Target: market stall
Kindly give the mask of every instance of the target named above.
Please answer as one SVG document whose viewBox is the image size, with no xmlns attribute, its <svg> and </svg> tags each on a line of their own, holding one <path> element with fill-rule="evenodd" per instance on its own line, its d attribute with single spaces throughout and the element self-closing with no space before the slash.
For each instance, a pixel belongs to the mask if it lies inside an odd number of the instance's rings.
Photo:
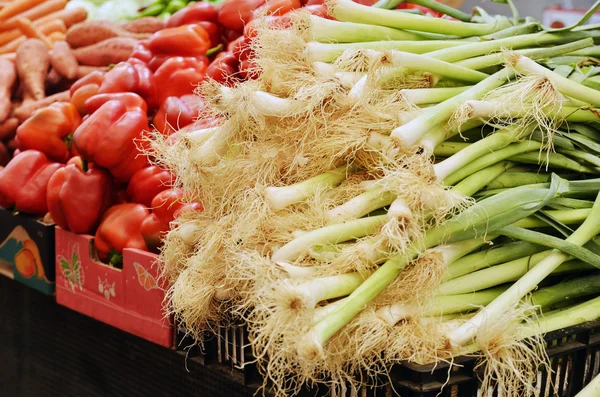
<svg viewBox="0 0 600 397">
<path fill-rule="evenodd" d="M 589 22 L 600 6 L 600 0 L 569 26 L 549 27 L 521 13 L 512 1 L 504 1 L 505 15 L 495 15 L 478 6 L 469 13 L 446 1 L 294 0 L 110 2 L 14 0 L 0 4 L 0 260 L 5 327 L 2 350 L 11 395 L 194 395 L 475 396 L 597 396 L 600 305 L 600 71 L 599 28 Z"/>
</svg>

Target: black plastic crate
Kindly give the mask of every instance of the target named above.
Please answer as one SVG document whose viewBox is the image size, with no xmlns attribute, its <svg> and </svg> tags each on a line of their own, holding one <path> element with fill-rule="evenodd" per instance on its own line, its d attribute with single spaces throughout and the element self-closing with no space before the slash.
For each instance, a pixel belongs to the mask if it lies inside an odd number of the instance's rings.
<svg viewBox="0 0 600 397">
<path fill-rule="evenodd" d="M 475 397 L 479 395 L 487 397 L 502 397 L 496 391 L 485 393 L 479 390 L 480 386 L 479 375 L 475 370 L 478 362 L 476 357 L 457 357 L 452 364 L 445 363 L 421 365 L 405 362 L 394 367 L 391 374 L 393 386 L 374 388 L 364 387 L 357 391 L 345 390 L 306 390 L 301 396 L 364 397 L 385 397 L 399 395 L 403 397 Z M 546 371 L 539 371 L 537 385 L 541 397 L 573 397 L 600 372 L 600 321 L 596 321 L 552 332 L 546 335 L 547 350 L 552 370 L 550 379 Z M 253 360 L 246 330 L 243 324 L 238 323 L 232 326 L 219 328 L 217 332 L 217 362 L 228 366 L 236 372 L 240 381 L 247 385 L 260 383 L 261 379 Z"/>
<path fill-rule="evenodd" d="M 215 336 L 209 332 L 205 332 L 200 340 L 197 340 L 190 335 L 186 333 L 183 327 L 178 324 L 174 327 L 175 333 L 175 350 L 187 359 L 201 365 L 207 365 L 215 362 L 216 358 L 216 349 Z"/>
</svg>

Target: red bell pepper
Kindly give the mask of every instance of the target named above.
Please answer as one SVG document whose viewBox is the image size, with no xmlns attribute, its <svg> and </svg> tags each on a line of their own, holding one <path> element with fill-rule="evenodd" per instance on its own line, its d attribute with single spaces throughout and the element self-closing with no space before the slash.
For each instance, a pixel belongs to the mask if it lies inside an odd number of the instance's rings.
<svg viewBox="0 0 600 397">
<path fill-rule="evenodd" d="M 170 230 L 170 225 L 181 213 L 189 211 L 203 211 L 203 206 L 197 202 L 185 202 L 184 192 L 180 189 L 170 189 L 162 191 L 152 199 L 152 213 L 147 216 L 141 225 L 140 230 L 147 246 L 152 252 L 157 252 L 162 243 L 163 236 Z"/>
<path fill-rule="evenodd" d="M 240 62 L 239 67 L 239 74 L 240 78 L 245 79 L 257 79 L 259 76 L 259 70 L 254 62 L 250 59 L 245 59 Z"/>
<path fill-rule="evenodd" d="M 141 204 L 147 207 L 151 206 L 152 199 L 159 193 L 169 188 L 173 185 L 174 179 L 171 173 L 168 171 L 156 166 L 149 166 L 138 171 L 131 179 L 127 188 L 127 193 L 131 200 L 133 202 Z"/>
<path fill-rule="evenodd" d="M 62 228 L 78 234 L 87 234 L 92 233 L 99 223 L 104 212 L 112 203 L 114 196 L 112 178 L 108 172 L 100 168 L 93 168 L 87 169 L 87 165 L 83 161 L 83 169 L 74 163 L 58 170 L 53 174 L 48 183 L 47 198 L 48 210 L 55 223 Z"/>
<path fill-rule="evenodd" d="M 146 40 L 139 42 L 134 48 L 130 56 L 130 58 L 135 58 L 140 60 L 145 63 L 149 63 L 152 58 L 154 54 L 149 50 L 148 45 L 149 44 L 147 40 Z"/>
<path fill-rule="evenodd" d="M 161 30 L 155 33 L 150 38 L 148 48 L 156 55 L 166 55 L 175 56 L 192 57 L 204 55 L 211 45 L 209 33 L 203 27 L 197 24 L 192 24 L 173 28 L 169 28 Z"/>
<path fill-rule="evenodd" d="M 198 115 L 193 106 L 189 106 L 183 98 L 173 97 L 168 97 L 163 103 L 154 117 L 153 122 L 156 129 L 165 135 L 170 135 L 181 128 L 191 124 Z"/>
<path fill-rule="evenodd" d="M 94 84 L 100 86 L 102 83 L 106 72 L 99 71 L 95 71 L 90 73 L 78 80 L 71 86 L 70 91 L 72 97 L 76 91 L 82 87 L 90 84 Z"/>
<path fill-rule="evenodd" d="M 206 71 L 206 76 L 213 79 L 219 83 L 224 84 L 230 81 L 237 71 L 239 60 L 230 52 L 220 52 L 217 56 L 213 62 L 209 66 Z"/>
<path fill-rule="evenodd" d="M 82 116 L 86 114 L 84 104 L 88 99 L 97 94 L 100 87 L 96 84 L 89 84 L 81 87 L 77 90 L 71 95 L 70 103 L 73 104 L 78 111 Z"/>
<path fill-rule="evenodd" d="M 207 67 L 207 63 L 196 58 L 173 57 L 160 66 L 156 71 L 154 76 L 157 84 L 161 89 L 157 97 L 159 103 L 163 103 L 168 97 L 180 97 L 187 94 L 192 94 L 199 83 L 203 81 Z"/>
<path fill-rule="evenodd" d="M 210 40 L 210 46 L 211 48 L 215 47 L 219 45 L 222 33 L 222 27 L 217 23 L 205 21 L 200 21 L 195 23 L 205 29 L 209 36 Z"/>
<path fill-rule="evenodd" d="M 221 6 L 218 13 L 218 22 L 225 27 L 239 32 L 243 32 L 245 24 L 251 21 L 254 17 L 254 11 L 265 3 L 265 0 L 226 0 Z"/>
<path fill-rule="evenodd" d="M 261 19 L 253 20 L 247 24 L 244 29 L 244 35 L 247 39 L 251 39 L 257 36 L 258 33 L 257 28 L 257 24 L 264 24 L 270 28 L 268 29 L 278 30 L 289 29 L 292 25 L 292 20 L 289 16 L 285 15 L 286 16 L 267 16 Z"/>
<path fill-rule="evenodd" d="M 149 213 L 148 209 L 140 204 L 127 203 L 114 205 L 106 211 L 96 232 L 94 242 L 99 258 L 115 267 L 122 268 L 122 253 L 124 248 L 134 248 L 142 250 L 147 250 L 143 237 L 140 232 L 140 226 Z"/>
<path fill-rule="evenodd" d="M 252 19 L 266 15 L 281 16 L 289 12 L 302 7 L 301 0 L 269 0 L 263 5 L 254 10 Z"/>
<path fill-rule="evenodd" d="M 74 137 L 75 146 L 83 158 L 109 170 L 116 179 L 121 182 L 126 182 L 138 171 L 148 165 L 147 157 L 141 153 L 137 145 L 141 145 L 139 141 L 143 132 L 149 130 L 146 113 L 140 108 L 128 110 L 126 105 L 118 100 L 111 100 L 104 104 L 84 121 L 75 132 Z"/>
<path fill-rule="evenodd" d="M 151 109 L 155 103 L 155 98 L 157 89 L 152 72 L 146 64 L 138 59 L 133 58 L 125 62 L 121 62 L 108 72 L 106 74 L 98 92 L 99 94 L 112 93 L 135 93 L 141 96 L 147 103 Z"/>
<path fill-rule="evenodd" d="M 58 102 L 37 111 L 21 125 L 17 128 L 17 135 L 19 142 L 19 147 L 22 151 L 31 149 L 40 151 L 47 155 L 49 159 L 64 163 L 72 156 L 72 134 L 81 123 L 81 118 L 75 106 L 69 103 L 63 102 Z"/>
<path fill-rule="evenodd" d="M 51 162 L 44 153 L 33 150 L 28 150 L 20 153 L 12 159 L 4 169 L 0 170 L 0 206 L 6 208 L 14 208 L 19 211 L 33 215 L 44 216 L 48 211 L 46 198 L 48 182 L 52 175 L 63 166 L 62 164 Z"/>
<path fill-rule="evenodd" d="M 211 4 L 207 2 L 199 2 L 188 6 L 178 11 L 171 16 L 167 22 L 166 28 L 178 27 L 183 25 L 192 24 L 203 21 L 212 22 L 217 22 L 218 12 L 216 8 Z"/>
<path fill-rule="evenodd" d="M 87 114 L 92 114 L 99 108 L 107 102 L 111 100 L 117 100 L 124 104 L 128 110 L 140 109 L 145 112 L 147 112 L 147 104 L 140 96 L 134 93 L 126 92 L 128 93 L 96 94 L 84 102 L 84 108 Z"/>
</svg>

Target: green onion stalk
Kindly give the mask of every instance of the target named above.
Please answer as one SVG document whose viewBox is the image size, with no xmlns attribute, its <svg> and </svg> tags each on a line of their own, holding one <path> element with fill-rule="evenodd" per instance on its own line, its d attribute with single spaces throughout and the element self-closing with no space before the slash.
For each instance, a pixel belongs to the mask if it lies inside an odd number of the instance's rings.
<svg viewBox="0 0 600 397">
<path fill-rule="evenodd" d="M 438 226 L 431 229 L 425 233 L 423 240 L 413 242 L 405 251 L 394 256 L 376 270 L 371 276 L 349 295 L 344 304 L 334 311 L 325 319 L 316 324 L 305 337 L 300 354 L 305 357 L 309 357 L 321 354 L 324 343 L 340 330 L 360 312 L 404 270 L 412 260 L 418 257 L 420 253 L 427 249 L 441 244 L 461 241 L 493 233 L 495 229 L 499 229 L 535 212 L 541 208 L 551 199 L 564 189 L 564 182 L 559 178 L 555 176 L 551 188 L 540 189 L 532 188 L 515 188 L 510 192 L 501 193 L 495 196 L 482 200 Z"/>
<path fill-rule="evenodd" d="M 456 346 L 463 346 L 471 342 L 475 335 L 478 329 L 482 327 L 489 318 L 493 318 L 508 310 L 528 293 L 537 287 L 539 283 L 561 265 L 569 259 L 569 255 L 561 250 L 555 249 L 545 258 L 529 271 L 504 293 L 483 309 L 474 317 L 456 329 L 451 332 L 448 336 L 449 341 Z M 592 209 L 592 212 L 579 228 L 564 241 L 575 245 L 581 247 L 600 233 L 600 193 Z"/>
</svg>

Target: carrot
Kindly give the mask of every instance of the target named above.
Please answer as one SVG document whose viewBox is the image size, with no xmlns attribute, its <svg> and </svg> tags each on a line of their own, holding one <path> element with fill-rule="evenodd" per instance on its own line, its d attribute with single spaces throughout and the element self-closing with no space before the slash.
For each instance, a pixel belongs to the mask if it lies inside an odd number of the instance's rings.
<svg viewBox="0 0 600 397">
<path fill-rule="evenodd" d="M 46 84 L 52 86 L 58 85 L 60 82 L 62 77 L 57 71 L 54 67 L 51 67 L 46 78 Z"/>
<path fill-rule="evenodd" d="M 144 17 L 139 19 L 138 19 L 125 23 L 121 25 L 124 29 L 130 32 L 137 33 L 154 33 L 165 28 L 166 26 L 166 21 L 160 18 L 156 17 Z"/>
<path fill-rule="evenodd" d="M 0 54 L 0 59 L 5 59 L 9 60 L 13 62 L 16 60 L 16 53 L 12 52 L 4 54 Z"/>
<path fill-rule="evenodd" d="M 101 67 L 93 66 L 80 65 L 78 68 L 77 75 L 77 79 L 79 79 L 95 71 L 107 72 L 110 68 L 106 66 L 99 66 Z"/>
<path fill-rule="evenodd" d="M 37 5 L 43 2 L 45 0 L 14 0 L 9 4 L 5 7 L 0 10 L 0 21 L 4 21 L 8 19 L 13 16 L 17 15 L 32 8 Z"/>
<path fill-rule="evenodd" d="M 75 24 L 87 20 L 87 11 L 82 7 L 73 7 L 75 8 L 66 9 L 51 13 L 39 19 L 35 22 L 35 26 L 38 26 L 38 24 L 44 24 L 55 20 L 59 20 L 63 21 L 67 28 Z"/>
<path fill-rule="evenodd" d="M 26 91 L 30 93 L 35 100 L 43 99 L 45 95 L 45 83 L 48 71 L 50 61 L 50 57 L 48 49 L 44 43 L 38 39 L 28 39 L 18 47 L 16 54 L 16 67 L 19 78 Z"/>
<path fill-rule="evenodd" d="M 14 63 L 9 60 L 0 59 L 0 122 L 4 122 L 8 117 L 10 115 L 12 106 L 11 99 L 13 87 L 16 81 L 16 72 Z"/>
<path fill-rule="evenodd" d="M 33 38 L 41 40 L 50 50 L 52 47 L 52 43 L 48 37 L 37 28 L 32 25 L 31 21 L 25 18 L 18 18 L 16 22 L 20 31 L 28 38 Z"/>
<path fill-rule="evenodd" d="M 0 25 L 0 31 L 6 31 L 18 28 L 16 22 L 17 17 L 26 18 L 32 21 L 35 21 L 47 15 L 60 10 L 64 9 L 67 3 L 67 0 L 48 0 L 22 13 L 17 16 L 11 18 L 1 24 Z"/>
<path fill-rule="evenodd" d="M 53 44 L 50 59 L 51 64 L 58 74 L 68 79 L 73 79 L 77 77 L 78 69 L 78 63 L 69 45 L 66 41 L 58 41 Z"/>
<path fill-rule="evenodd" d="M 53 43 L 66 40 L 66 36 L 64 33 L 60 32 L 54 32 L 49 35 L 48 36 L 48 37 Z"/>
<path fill-rule="evenodd" d="M 0 124 L 0 140 L 5 140 L 13 138 L 20 123 L 18 119 L 14 117 L 11 117 Z"/>
<path fill-rule="evenodd" d="M 91 66 L 107 66 L 124 61 L 128 59 L 133 49 L 138 42 L 136 39 L 124 37 L 117 37 L 108 39 L 96 44 L 80 48 L 73 50 L 75 56 L 80 64 Z"/>
<path fill-rule="evenodd" d="M 87 46 L 102 42 L 107 39 L 118 37 L 130 37 L 138 39 L 145 39 L 149 37 L 149 34 L 142 34 L 129 32 L 119 26 L 107 21 L 86 21 L 86 22 L 74 25 L 68 29 L 66 40 L 72 48 L 86 47 Z"/>
<path fill-rule="evenodd" d="M 69 90 L 67 90 L 62 92 L 49 96 L 41 100 L 36 101 L 28 103 L 24 105 L 19 106 L 13 113 L 14 116 L 23 121 L 30 117 L 36 110 L 46 107 L 56 102 L 69 102 L 70 96 Z"/>
<path fill-rule="evenodd" d="M 41 32 L 48 35 L 54 32 L 66 32 L 66 27 L 65 22 L 59 19 L 56 19 L 45 23 L 39 26 Z M 0 54 L 4 54 L 12 52 L 15 52 L 18 47 L 28 38 L 25 37 L 20 37 L 6 44 L 0 48 Z"/>
</svg>

